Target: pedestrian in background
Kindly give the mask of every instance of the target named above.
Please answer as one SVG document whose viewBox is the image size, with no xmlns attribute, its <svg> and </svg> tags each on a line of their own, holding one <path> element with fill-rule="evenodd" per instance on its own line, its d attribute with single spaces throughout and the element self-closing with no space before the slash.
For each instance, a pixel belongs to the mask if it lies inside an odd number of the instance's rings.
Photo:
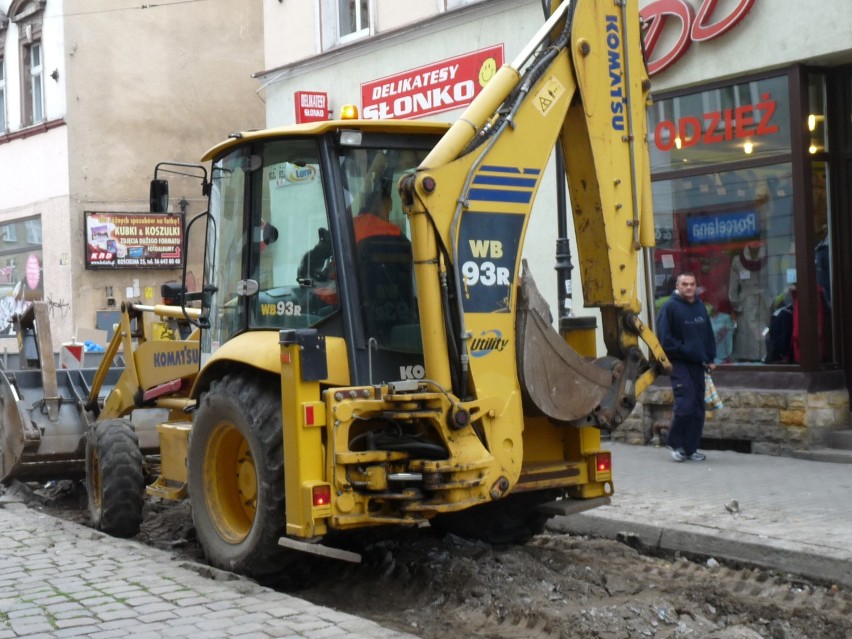
<svg viewBox="0 0 852 639">
<path fill-rule="evenodd" d="M 684 272 L 677 277 L 675 291 L 669 300 L 661 307 L 656 322 L 656 333 L 662 347 L 672 364 L 671 383 L 674 396 L 673 418 L 667 437 L 667 444 L 675 461 L 704 461 L 705 455 L 698 451 L 705 421 L 704 391 L 705 385 L 704 374 L 706 370 L 715 368 L 716 342 L 707 310 L 697 294 L 697 281 L 694 273 Z"/>
</svg>

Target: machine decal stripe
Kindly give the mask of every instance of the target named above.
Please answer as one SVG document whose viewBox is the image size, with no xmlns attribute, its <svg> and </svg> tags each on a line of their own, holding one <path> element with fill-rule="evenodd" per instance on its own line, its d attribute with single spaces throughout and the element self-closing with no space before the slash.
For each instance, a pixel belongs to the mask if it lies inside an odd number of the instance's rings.
<svg viewBox="0 0 852 639">
<path fill-rule="evenodd" d="M 517 174 L 521 173 L 533 175 L 537 175 L 541 173 L 540 169 L 532 168 L 528 168 L 520 169 L 516 167 L 511 167 L 492 165 L 482 165 L 480 170 L 485 172 L 508 173 L 512 173 Z"/>
<path fill-rule="evenodd" d="M 469 190 L 468 199 L 475 201 L 482 201 L 499 202 L 528 204 L 531 200 L 532 196 L 532 191 L 505 190 L 478 188 L 473 188 Z"/>
<path fill-rule="evenodd" d="M 536 178 L 522 178 L 482 175 L 480 174 L 475 177 L 473 181 L 476 184 L 480 184 L 496 186 L 512 186 L 524 188 L 533 188 L 536 183 Z"/>
</svg>

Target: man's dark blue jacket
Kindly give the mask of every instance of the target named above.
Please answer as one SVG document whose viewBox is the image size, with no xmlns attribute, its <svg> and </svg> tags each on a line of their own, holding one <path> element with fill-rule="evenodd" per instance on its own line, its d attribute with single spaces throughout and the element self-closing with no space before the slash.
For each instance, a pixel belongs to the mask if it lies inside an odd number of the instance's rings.
<svg viewBox="0 0 852 639">
<path fill-rule="evenodd" d="M 660 310 L 656 322 L 656 334 L 669 360 L 700 364 L 709 364 L 714 362 L 716 355 L 716 342 L 707 311 L 703 302 L 697 296 L 691 304 L 676 291 Z"/>
</svg>

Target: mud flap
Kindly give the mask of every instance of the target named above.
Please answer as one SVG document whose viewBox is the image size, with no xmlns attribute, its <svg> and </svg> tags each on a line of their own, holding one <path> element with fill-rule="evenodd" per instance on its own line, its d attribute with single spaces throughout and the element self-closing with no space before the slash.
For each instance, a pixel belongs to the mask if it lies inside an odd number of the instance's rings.
<svg viewBox="0 0 852 639">
<path fill-rule="evenodd" d="M 562 338 L 552 326 L 550 311 L 546 302 L 540 293 L 524 259 L 518 300 L 516 334 L 519 379 L 523 395 L 525 412 L 529 415 L 543 415 L 558 423 L 567 423 L 588 419 L 600 405 L 613 383 L 613 372 L 578 355 Z"/>
</svg>

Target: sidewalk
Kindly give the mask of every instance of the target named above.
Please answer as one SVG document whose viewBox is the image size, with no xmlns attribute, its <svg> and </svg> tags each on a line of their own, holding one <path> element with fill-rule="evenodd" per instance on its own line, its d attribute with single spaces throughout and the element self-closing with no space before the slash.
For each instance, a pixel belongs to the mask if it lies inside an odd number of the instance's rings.
<svg viewBox="0 0 852 639">
<path fill-rule="evenodd" d="M 326 639 L 365 637 L 381 639 L 403 639 L 412 635 L 393 631 L 361 618 L 320 607 L 203 565 L 176 561 L 169 554 L 134 542 L 112 538 L 82 526 L 45 515 L 4 497 L 0 499 L 0 639 L 26 637 L 30 639 L 74 637 L 154 639 L 188 637 Z"/>
<path fill-rule="evenodd" d="M 634 535 L 641 544 L 672 551 L 692 552 L 717 559 L 740 560 L 852 588 L 852 464 L 837 464 L 723 451 L 706 451 L 707 461 L 674 463 L 667 449 L 614 443 L 606 445 L 612 450 L 615 493 L 611 505 L 568 517 L 559 517 L 549 525 L 555 530 L 612 538 L 621 534 Z"/>
</svg>

